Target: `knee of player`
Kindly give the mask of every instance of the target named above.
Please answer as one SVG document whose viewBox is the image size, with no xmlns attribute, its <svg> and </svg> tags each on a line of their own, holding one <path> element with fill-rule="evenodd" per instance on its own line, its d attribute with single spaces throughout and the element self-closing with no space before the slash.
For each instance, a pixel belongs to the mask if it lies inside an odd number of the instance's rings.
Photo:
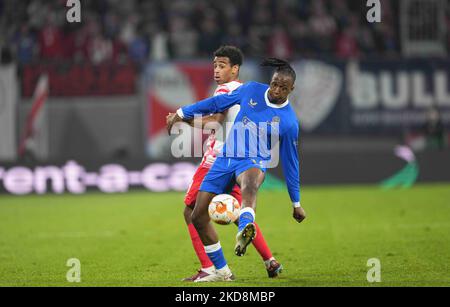
<svg viewBox="0 0 450 307">
<path fill-rule="evenodd" d="M 256 195 L 257 192 L 259 187 L 258 186 L 256 182 L 248 182 L 244 184 L 241 189 L 243 195 L 244 194 L 251 194 Z"/>
<path fill-rule="evenodd" d="M 185 206 L 183 213 L 183 215 L 187 224 L 189 224 L 192 220 L 191 218 L 193 210 L 187 206 Z"/>
<path fill-rule="evenodd" d="M 194 211 L 191 216 L 191 218 L 192 222 L 197 230 L 203 228 L 205 223 L 203 216 Z"/>
</svg>

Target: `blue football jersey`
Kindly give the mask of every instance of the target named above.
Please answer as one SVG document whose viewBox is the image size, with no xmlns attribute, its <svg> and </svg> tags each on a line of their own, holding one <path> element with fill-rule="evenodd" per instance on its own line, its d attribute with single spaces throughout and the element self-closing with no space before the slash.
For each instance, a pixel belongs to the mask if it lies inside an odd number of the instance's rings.
<svg viewBox="0 0 450 307">
<path fill-rule="evenodd" d="M 265 163 L 264 167 L 275 167 L 278 161 L 278 156 L 281 161 L 290 198 L 294 204 L 299 203 L 300 199 L 299 184 L 299 169 L 298 146 L 299 124 L 295 113 L 288 100 L 282 104 L 272 104 L 268 98 L 269 85 L 256 82 L 249 82 L 227 95 L 221 95 L 205 99 L 194 104 L 183 107 L 177 111 L 179 116 L 186 119 L 190 119 L 197 115 L 205 115 L 222 112 L 236 104 L 240 104 L 240 109 L 226 139 L 222 155 L 228 158 L 241 159 L 245 158 L 250 159 L 254 158 Z"/>
</svg>

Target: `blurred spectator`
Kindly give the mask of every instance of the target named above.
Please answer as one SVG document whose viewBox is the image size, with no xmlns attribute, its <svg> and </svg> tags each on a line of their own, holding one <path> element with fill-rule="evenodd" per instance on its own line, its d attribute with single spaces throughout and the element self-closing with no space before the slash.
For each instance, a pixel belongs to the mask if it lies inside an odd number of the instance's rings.
<svg viewBox="0 0 450 307">
<path fill-rule="evenodd" d="M 149 54 L 148 38 L 145 36 L 142 29 L 139 29 L 136 36 L 135 37 L 129 44 L 129 56 L 132 61 L 138 64 L 143 64 L 147 61 Z"/>
<path fill-rule="evenodd" d="M 346 19 L 345 24 L 342 28 L 337 37 L 336 42 L 336 47 L 335 52 L 338 57 L 345 58 L 356 58 L 360 57 L 361 53 L 360 48 L 360 44 L 358 40 L 358 34 L 360 30 L 358 22 L 358 18 L 354 16 L 350 16 L 350 17 Z"/>
<path fill-rule="evenodd" d="M 293 45 L 290 38 L 284 28 L 284 27 L 278 24 L 275 28 L 268 41 L 268 52 L 269 56 L 274 57 L 285 59 L 290 59 L 293 55 Z"/>
<path fill-rule="evenodd" d="M 447 34 L 446 38 L 447 44 L 447 53 L 449 53 L 450 51 L 450 4 L 449 4 L 447 9 L 446 20 L 446 24 Z"/>
<path fill-rule="evenodd" d="M 199 43 L 198 48 L 200 56 L 206 57 L 210 56 L 221 44 L 223 36 L 222 32 L 219 28 L 216 19 L 215 15 L 205 16 L 206 17 L 202 22 L 200 27 L 199 36 Z"/>
<path fill-rule="evenodd" d="M 19 31 L 14 35 L 12 42 L 12 47 L 14 48 L 17 59 L 20 64 L 26 64 L 31 63 L 34 57 L 37 50 L 37 42 L 35 37 L 29 28 L 28 24 L 24 23 L 21 27 Z"/>
<path fill-rule="evenodd" d="M 198 34 L 192 27 L 187 19 L 183 17 L 174 17 L 170 22 L 169 41 L 172 57 L 182 59 L 187 59 L 195 57 L 197 54 L 198 38 Z"/>
<path fill-rule="evenodd" d="M 47 21 L 45 25 L 39 33 L 40 58 L 48 60 L 52 59 L 58 59 L 62 57 L 63 53 L 63 42 L 61 30 L 55 25 L 54 19 L 51 15 L 47 17 Z"/>
<path fill-rule="evenodd" d="M 253 13 L 253 16 L 251 24 L 249 28 L 248 37 L 250 48 L 249 52 L 253 55 L 260 56 L 265 53 L 266 47 L 266 43 L 270 37 L 272 30 L 272 23 L 271 25 L 272 17 L 269 8 L 262 6 L 258 6 Z"/>
<path fill-rule="evenodd" d="M 48 3 L 47 2 L 46 4 L 44 0 L 32 0 L 31 2 L 30 0 L 27 9 L 27 17 L 29 25 L 31 28 L 40 29 L 44 26 L 45 21 L 46 21 L 50 14 L 50 8 Z"/>
<path fill-rule="evenodd" d="M 95 33 L 89 41 L 87 46 L 88 56 L 90 60 L 93 64 L 99 64 L 111 60 L 113 57 L 113 45 L 111 41 L 105 38 L 99 33 Z"/>
<path fill-rule="evenodd" d="M 120 19 L 116 13 L 114 12 L 107 12 L 104 21 L 104 29 L 105 35 L 108 39 L 112 39 L 113 40 L 117 38 L 120 32 L 121 28 Z"/>
<path fill-rule="evenodd" d="M 338 26 L 344 26 L 349 24 L 349 18 L 354 14 L 349 8 L 347 4 L 347 1 L 343 0 L 336 0 L 331 2 L 331 6 L 330 11 Z"/>
<path fill-rule="evenodd" d="M 357 58 L 360 54 L 356 36 L 356 32 L 355 28 L 351 27 L 346 27 L 338 36 L 336 43 L 336 56 L 343 58 Z"/>
<path fill-rule="evenodd" d="M 128 16 L 128 17 L 121 27 L 119 37 L 120 37 L 120 41 L 126 45 L 128 45 L 133 41 L 135 40 L 136 36 L 137 27 L 138 21 L 138 16 L 133 14 L 134 15 Z"/>
<path fill-rule="evenodd" d="M 0 64 L 3 65 L 11 64 L 13 60 L 13 58 L 11 50 L 7 47 L 1 47 L 0 50 Z"/>
<path fill-rule="evenodd" d="M 308 26 L 305 22 L 298 18 L 299 19 L 295 19 L 291 26 L 290 34 L 292 38 L 293 44 L 293 48 L 295 52 L 305 55 L 309 55 L 312 54 L 313 50 L 314 43 Z"/>
<path fill-rule="evenodd" d="M 231 0 L 227 1 L 197 0 L 148 1 L 136 0 L 103 0 L 83 2 L 82 24 L 70 26 L 65 19 L 65 1 L 25 0 L 0 0 L 0 39 L 10 43 L 20 62 L 24 64 L 39 60 L 64 58 L 76 60 L 90 60 L 96 63 L 107 60 L 129 60 L 140 62 L 147 58 L 159 60 L 172 59 L 188 59 L 202 56 L 206 57 L 222 43 L 240 46 L 249 58 L 269 53 L 274 56 L 293 58 L 301 56 L 317 56 L 362 57 L 376 55 L 398 56 L 400 50 L 399 35 L 399 5 L 397 1 L 383 0 L 382 10 L 383 22 L 378 24 L 368 24 L 364 17 L 366 8 L 360 1 L 348 0 Z M 447 12 L 447 28 L 450 28 L 450 14 Z"/>
<path fill-rule="evenodd" d="M 375 42 L 371 29 L 368 27 L 370 26 L 362 25 L 357 33 L 357 38 L 361 53 L 370 56 L 376 54 L 375 51 Z"/>
<path fill-rule="evenodd" d="M 243 33 L 242 28 L 238 23 L 234 23 L 234 22 L 227 25 L 225 34 L 222 40 L 222 44 L 233 45 L 240 48 L 244 53 L 245 54 L 247 53 L 248 49 L 248 42 L 246 37 Z"/>
<path fill-rule="evenodd" d="M 95 18 L 90 18 L 86 23 L 83 35 L 79 38 L 79 42 L 80 46 L 84 52 L 85 57 L 90 60 L 94 64 L 99 64 L 106 61 L 113 59 L 113 46 L 112 41 L 103 36 L 100 24 Z"/>
<path fill-rule="evenodd" d="M 149 30 L 150 34 L 150 60 L 157 61 L 161 61 L 168 60 L 169 56 L 168 43 L 168 36 L 166 32 L 161 29 L 156 25 L 152 25 Z"/>
<path fill-rule="evenodd" d="M 309 28 L 311 29 L 315 44 L 314 45 L 316 53 L 329 53 L 332 49 L 334 38 L 337 28 L 336 23 L 332 16 L 327 13 L 326 9 L 322 0 L 318 0 L 320 1 L 315 1 L 312 5 L 312 15 L 309 21 Z"/>
</svg>

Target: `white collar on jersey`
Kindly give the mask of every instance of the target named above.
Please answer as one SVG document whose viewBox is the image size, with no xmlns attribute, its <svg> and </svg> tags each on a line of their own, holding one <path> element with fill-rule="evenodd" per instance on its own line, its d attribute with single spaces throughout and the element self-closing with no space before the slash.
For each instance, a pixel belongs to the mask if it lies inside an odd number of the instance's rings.
<svg viewBox="0 0 450 307">
<path fill-rule="evenodd" d="M 289 103 L 289 99 L 288 99 L 282 104 L 274 104 L 269 101 L 268 97 L 268 93 L 269 89 L 267 89 L 264 96 L 265 97 L 265 101 L 267 105 L 268 106 L 274 108 L 282 108 L 288 105 Z"/>
</svg>

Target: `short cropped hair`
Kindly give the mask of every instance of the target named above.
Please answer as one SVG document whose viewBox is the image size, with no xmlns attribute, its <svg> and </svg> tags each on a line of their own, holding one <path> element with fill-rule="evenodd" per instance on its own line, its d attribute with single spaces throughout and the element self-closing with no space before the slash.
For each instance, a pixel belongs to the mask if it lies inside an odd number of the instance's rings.
<svg viewBox="0 0 450 307">
<path fill-rule="evenodd" d="M 229 58 L 231 66 L 237 65 L 240 66 L 242 65 L 244 56 L 243 55 L 242 51 L 237 47 L 228 45 L 223 45 L 225 46 L 222 46 L 214 52 L 214 56 L 217 57 L 225 57 Z"/>
</svg>

